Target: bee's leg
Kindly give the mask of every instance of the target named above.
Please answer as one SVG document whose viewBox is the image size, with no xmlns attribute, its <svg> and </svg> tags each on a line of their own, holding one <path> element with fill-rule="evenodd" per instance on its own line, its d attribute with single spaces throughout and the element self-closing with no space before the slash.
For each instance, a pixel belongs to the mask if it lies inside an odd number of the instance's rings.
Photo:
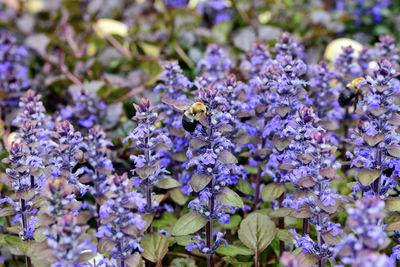
<svg viewBox="0 0 400 267">
<path fill-rule="evenodd" d="M 357 112 L 356 111 L 359 99 L 359 95 L 358 92 L 355 96 L 354 100 L 353 107 L 354 108 L 353 113 Z"/>
</svg>

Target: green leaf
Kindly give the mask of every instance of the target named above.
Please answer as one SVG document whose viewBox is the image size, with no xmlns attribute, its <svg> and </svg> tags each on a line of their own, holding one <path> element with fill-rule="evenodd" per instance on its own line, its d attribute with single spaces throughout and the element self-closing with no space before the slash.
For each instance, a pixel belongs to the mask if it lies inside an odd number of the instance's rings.
<svg viewBox="0 0 400 267">
<path fill-rule="evenodd" d="M 176 218 L 174 213 L 170 212 L 163 212 L 160 219 L 153 221 L 152 225 L 157 228 L 162 229 L 167 229 L 177 221 L 177 218 Z"/>
<path fill-rule="evenodd" d="M 150 234 L 146 234 L 142 240 L 141 245 L 144 250 L 142 254 L 143 257 L 152 262 L 157 263 L 161 262 L 161 261 L 164 257 L 168 251 L 168 242 L 167 238 L 163 235 L 158 233 L 148 233 Z"/>
<path fill-rule="evenodd" d="M 388 153 L 392 156 L 398 158 L 400 158 L 400 146 L 396 144 L 393 144 L 388 147 Z"/>
<path fill-rule="evenodd" d="M 195 192 L 198 192 L 205 188 L 204 187 L 208 185 L 212 179 L 212 175 L 200 174 L 195 173 L 191 178 L 190 182 L 189 180 L 189 185 L 192 187 Z"/>
<path fill-rule="evenodd" d="M 283 217 L 287 216 L 291 214 L 293 210 L 292 208 L 280 208 L 276 210 L 272 210 L 272 211 L 268 213 L 268 216 L 276 218 Z"/>
<path fill-rule="evenodd" d="M 119 21 L 107 18 L 103 18 L 98 20 L 94 25 L 93 23 L 93 27 L 95 31 L 100 37 L 104 37 L 104 33 L 106 33 L 116 35 L 123 37 L 126 37 L 128 34 L 128 26 L 123 23 Z"/>
<path fill-rule="evenodd" d="M 254 191 L 249 181 L 240 179 L 237 185 L 236 186 L 237 190 L 238 190 L 243 193 L 249 195 L 253 195 Z"/>
<path fill-rule="evenodd" d="M 141 257 L 140 253 L 136 252 L 134 254 L 129 257 L 125 260 L 126 265 L 128 265 L 130 267 L 143 267 L 142 261 L 142 257 Z"/>
<path fill-rule="evenodd" d="M 0 217 L 6 216 L 10 216 L 15 214 L 16 213 L 14 209 L 15 208 L 9 207 L 4 207 L 6 208 L 2 208 L 0 211 Z"/>
<path fill-rule="evenodd" d="M 184 195 L 180 190 L 182 189 L 180 188 L 176 188 L 170 191 L 170 196 L 172 200 L 176 203 L 180 205 L 184 205 L 187 201 L 188 200 L 188 196 Z"/>
<path fill-rule="evenodd" d="M 176 236 L 187 235 L 196 232 L 206 225 L 207 221 L 207 219 L 196 213 L 192 212 L 186 214 L 180 218 L 178 220 L 174 226 L 173 231 L 172 229 L 172 234 Z"/>
<path fill-rule="evenodd" d="M 176 180 L 170 177 L 167 177 L 167 178 L 159 180 L 159 181 L 156 185 L 158 188 L 165 189 L 175 188 L 181 186 L 181 184 Z"/>
<path fill-rule="evenodd" d="M 212 36 L 215 42 L 218 43 L 226 43 L 227 40 L 230 32 L 231 32 L 233 25 L 233 23 L 229 21 L 226 22 L 222 22 L 214 25 L 212 29 Z"/>
<path fill-rule="evenodd" d="M 288 231 L 289 230 L 283 229 L 279 229 L 276 236 L 279 240 L 284 241 L 286 243 L 293 243 L 294 238 L 293 234 Z"/>
<path fill-rule="evenodd" d="M 393 231 L 395 230 L 400 231 L 400 221 L 397 221 L 389 223 L 385 229 L 387 231 Z"/>
<path fill-rule="evenodd" d="M 140 66 L 148 76 L 148 81 L 147 85 L 150 85 L 157 81 L 159 75 L 163 70 L 160 66 L 157 61 L 153 60 L 149 60 L 145 61 L 140 62 Z"/>
<path fill-rule="evenodd" d="M 37 229 L 34 233 L 33 238 L 34 236 L 35 241 L 39 243 L 47 239 L 47 237 L 43 234 L 43 230 L 44 229 L 41 228 Z"/>
<path fill-rule="evenodd" d="M 240 215 L 236 214 L 234 215 L 232 215 L 229 220 L 230 221 L 229 224 L 224 225 L 223 227 L 227 229 L 234 230 L 236 230 L 238 227 L 242 219 L 242 217 Z"/>
<path fill-rule="evenodd" d="M 216 251 L 216 252 L 225 256 L 230 256 L 234 257 L 238 255 L 242 255 L 249 256 L 254 255 L 254 251 L 244 246 L 230 245 L 229 246 L 221 247 L 219 247 Z"/>
<path fill-rule="evenodd" d="M 381 171 L 368 169 L 363 168 L 365 169 L 361 169 L 358 174 L 358 179 L 360 183 L 364 186 L 367 186 L 374 182 L 375 180 L 381 176 Z"/>
<path fill-rule="evenodd" d="M 170 265 L 170 267 L 196 267 L 196 264 L 194 260 L 190 258 L 177 258 L 173 259 Z"/>
<path fill-rule="evenodd" d="M 223 188 L 220 193 L 218 193 L 216 197 L 217 197 L 218 201 L 225 205 L 230 206 L 241 208 L 244 208 L 244 204 L 243 201 L 239 195 L 235 192 L 227 187 Z"/>
<path fill-rule="evenodd" d="M 386 202 L 385 207 L 386 210 L 391 211 L 400 211 L 400 198 L 391 198 L 384 201 Z"/>
<path fill-rule="evenodd" d="M 263 187 L 262 193 L 262 198 L 264 202 L 270 202 L 280 197 L 285 191 L 285 189 L 286 189 L 284 184 L 276 183 L 271 183 Z"/>
<path fill-rule="evenodd" d="M 178 236 L 174 237 L 175 240 L 178 245 L 183 246 L 189 246 L 190 242 L 192 242 L 192 237 L 194 236 L 189 235 L 185 235 L 187 236 Z"/>
<path fill-rule="evenodd" d="M 265 250 L 274 238 L 277 231 L 275 225 L 268 216 L 258 213 L 252 213 L 247 215 L 245 219 L 241 222 L 239 232 L 238 230 L 239 238 L 247 247 L 256 251 L 260 254 Z"/>
<path fill-rule="evenodd" d="M 253 266 L 253 262 L 242 262 L 233 257 L 231 257 L 227 256 L 222 258 L 225 262 L 231 264 L 228 266 L 243 267 L 249 267 Z"/>
<path fill-rule="evenodd" d="M 219 158 L 218 158 L 222 163 L 227 164 L 234 164 L 238 163 L 238 161 L 236 157 L 230 152 L 226 150 L 224 150 L 219 154 Z"/>
</svg>

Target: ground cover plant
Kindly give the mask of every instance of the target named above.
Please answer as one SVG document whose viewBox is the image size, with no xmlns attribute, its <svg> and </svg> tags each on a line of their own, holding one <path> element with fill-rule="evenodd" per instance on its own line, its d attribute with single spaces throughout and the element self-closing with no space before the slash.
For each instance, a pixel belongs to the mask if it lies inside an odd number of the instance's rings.
<svg viewBox="0 0 400 267">
<path fill-rule="evenodd" d="M 298 1 L 156 0 L 152 1 L 104 0 L 80 1 L 4 0 L 0 9 L 0 266 L 54 267 L 197 266 L 398 266 L 400 259 L 400 96 L 399 33 L 397 28 L 400 6 L 396 1 Z"/>
</svg>

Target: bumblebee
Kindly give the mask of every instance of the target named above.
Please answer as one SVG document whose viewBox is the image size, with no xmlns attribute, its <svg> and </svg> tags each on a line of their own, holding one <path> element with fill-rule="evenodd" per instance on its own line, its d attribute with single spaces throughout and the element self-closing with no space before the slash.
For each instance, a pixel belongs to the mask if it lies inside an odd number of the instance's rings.
<svg viewBox="0 0 400 267">
<path fill-rule="evenodd" d="M 189 132 L 194 132 L 195 129 L 199 121 L 200 117 L 201 116 L 205 115 L 207 113 L 207 109 L 205 105 L 201 102 L 197 102 L 192 105 L 191 105 L 189 109 L 184 112 L 182 119 L 182 125 L 185 130 Z"/>
<path fill-rule="evenodd" d="M 188 132 L 194 132 L 199 121 L 203 126 L 208 126 L 207 114 L 208 116 L 207 107 L 203 103 L 199 102 L 189 105 L 185 102 L 169 99 L 162 99 L 162 102 L 173 106 L 177 110 L 183 112 L 182 123 L 183 128 Z"/>
<path fill-rule="evenodd" d="M 353 101 L 354 109 L 355 110 L 356 110 L 359 99 L 363 97 L 362 92 L 358 87 L 361 82 L 365 81 L 366 80 L 362 77 L 358 77 L 351 82 L 347 84 L 345 89 L 340 93 L 338 101 L 341 107 L 346 107 L 350 106 Z"/>
</svg>

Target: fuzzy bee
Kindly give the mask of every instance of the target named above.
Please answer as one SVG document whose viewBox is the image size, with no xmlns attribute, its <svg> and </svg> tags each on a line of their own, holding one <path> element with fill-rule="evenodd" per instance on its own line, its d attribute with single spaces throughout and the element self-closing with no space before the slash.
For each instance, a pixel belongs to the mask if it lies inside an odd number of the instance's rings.
<svg viewBox="0 0 400 267">
<path fill-rule="evenodd" d="M 171 105 L 177 110 L 183 112 L 182 121 L 182 125 L 184 129 L 188 132 L 194 132 L 199 122 L 204 126 L 208 125 L 207 115 L 208 115 L 207 107 L 201 102 L 197 102 L 191 105 L 190 105 L 185 102 L 174 100 L 168 99 L 164 99 L 161 101 L 167 104 Z"/>
<path fill-rule="evenodd" d="M 354 109 L 355 110 L 356 110 L 359 99 L 363 97 L 363 93 L 362 93 L 361 89 L 358 88 L 361 82 L 365 81 L 365 78 L 361 77 L 358 77 L 346 85 L 346 88 L 341 92 L 339 96 L 338 101 L 341 107 L 346 107 L 350 106 L 353 101 Z"/>
</svg>

